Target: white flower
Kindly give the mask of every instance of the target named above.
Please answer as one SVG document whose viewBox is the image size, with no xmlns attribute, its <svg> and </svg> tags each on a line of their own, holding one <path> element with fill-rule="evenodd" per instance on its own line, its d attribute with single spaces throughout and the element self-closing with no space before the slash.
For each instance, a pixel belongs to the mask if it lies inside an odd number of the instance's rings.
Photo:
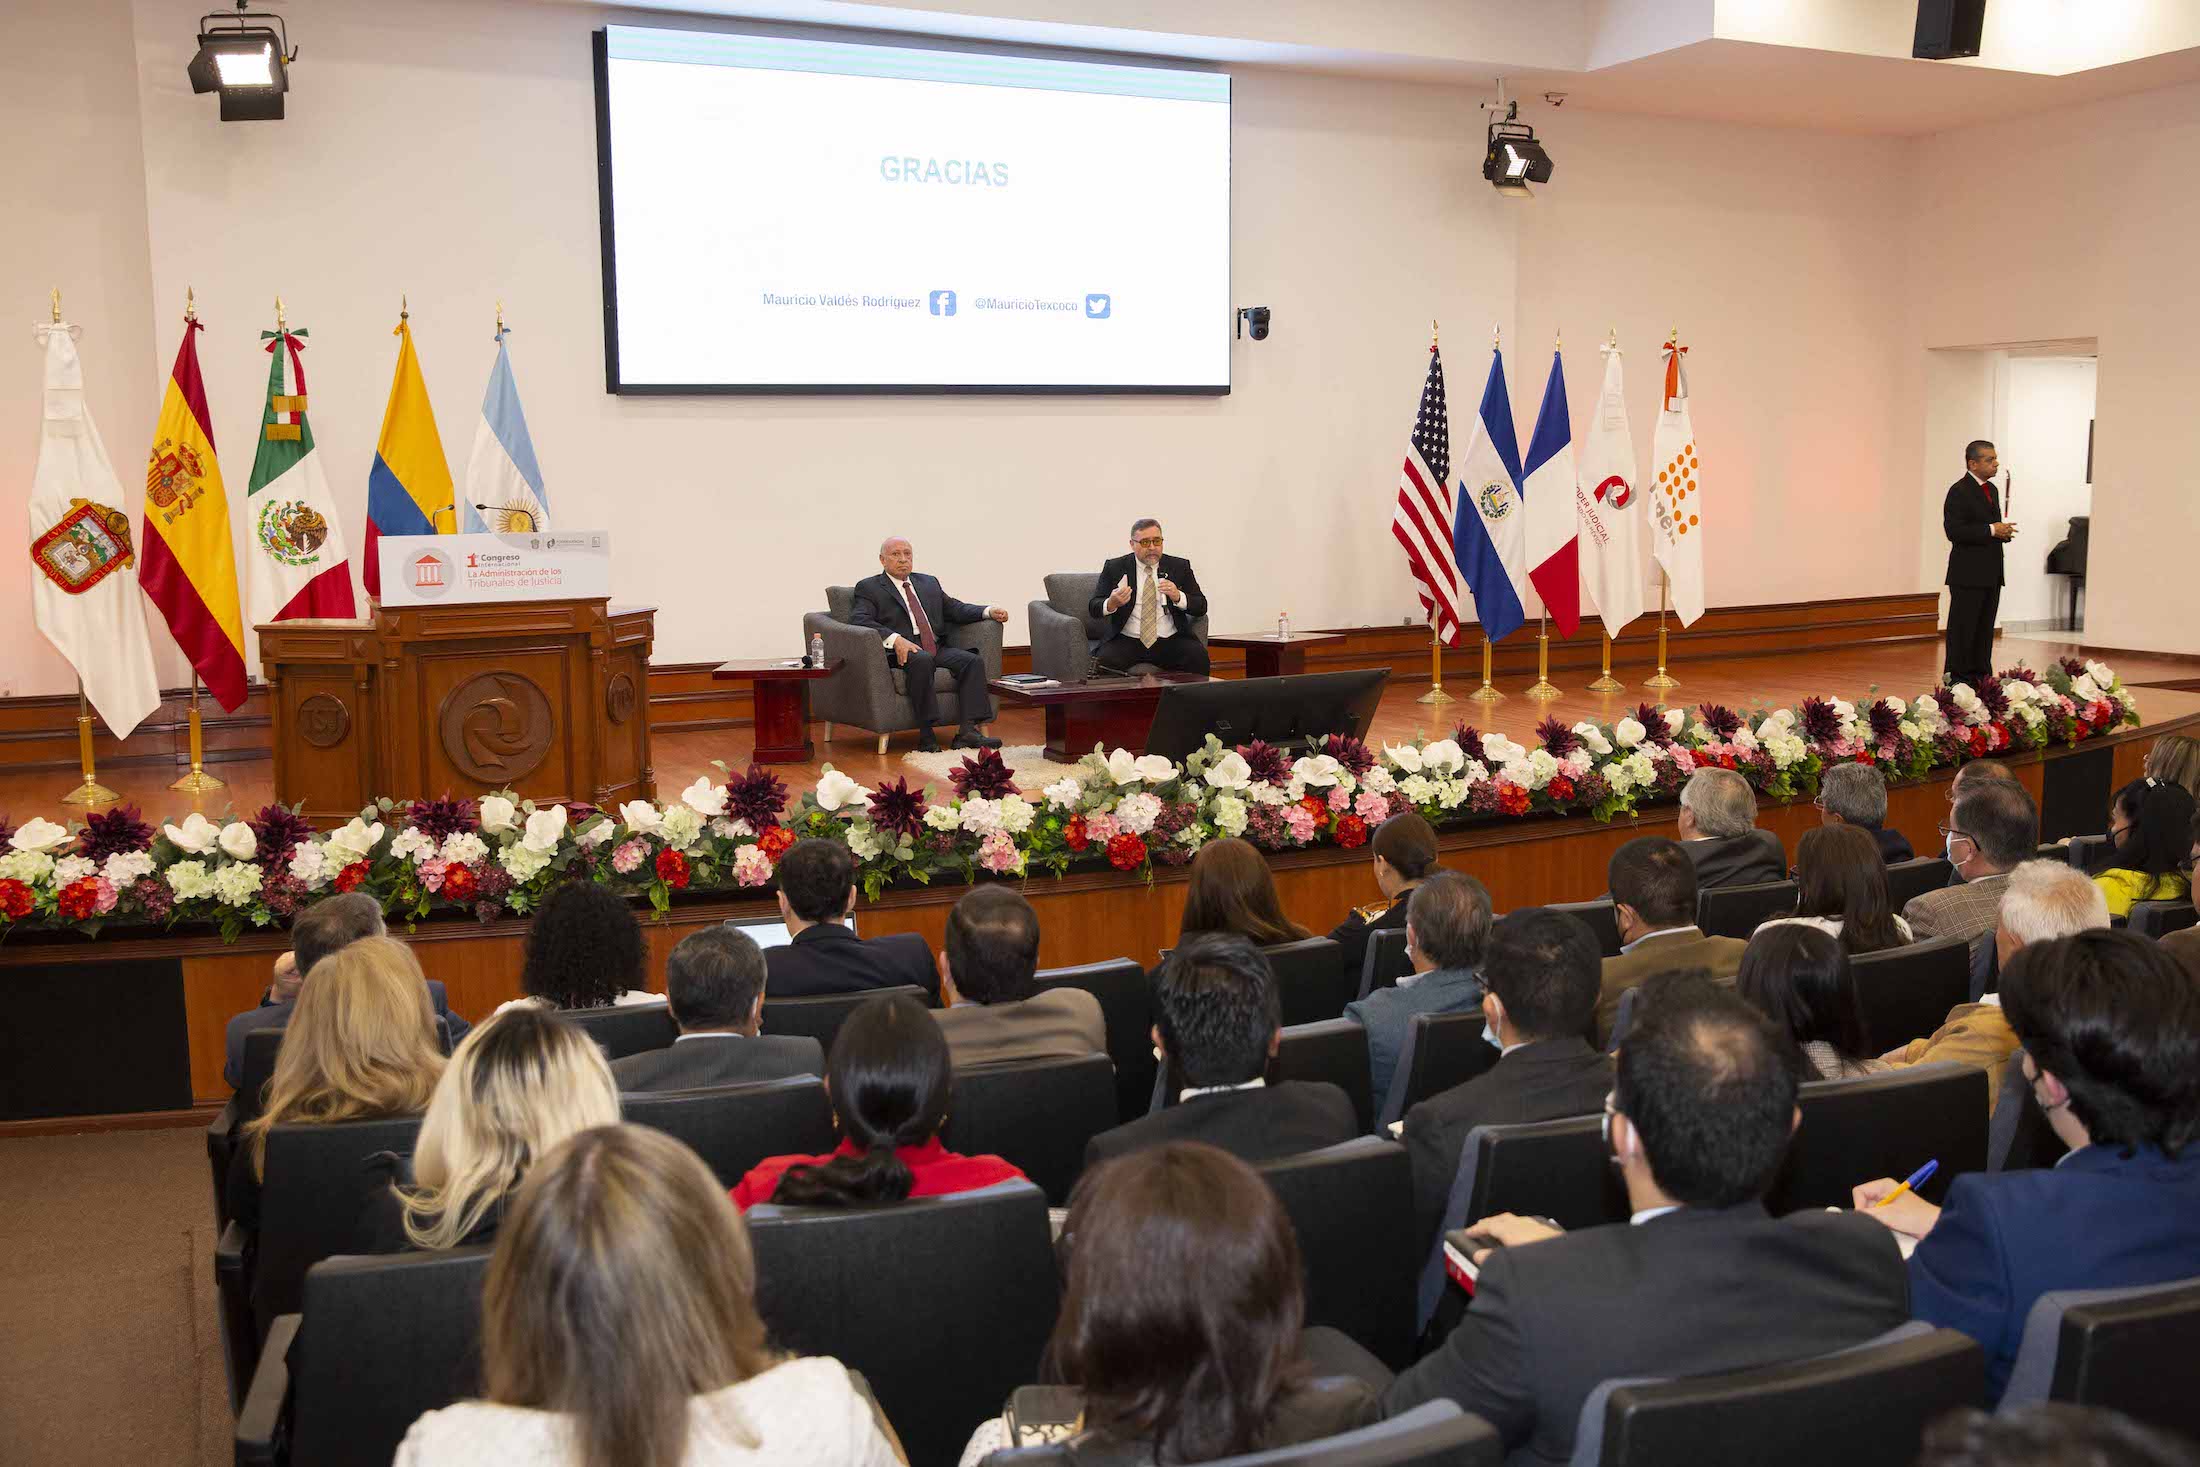
<svg viewBox="0 0 2200 1467">
<path fill-rule="evenodd" d="M 1623 759 L 1615 761 L 1606 767 L 1603 772 L 1606 783 L 1614 795 L 1623 795 L 1634 786 L 1634 778 L 1630 767 L 1631 759 Z"/>
<path fill-rule="evenodd" d="M 1436 796 L 1438 784 L 1424 774 L 1412 774 L 1398 783 L 1398 791 L 1414 804 L 1419 805 L 1430 803 Z"/>
<path fill-rule="evenodd" d="M 2104 664 L 2096 660 L 2089 660 L 2084 662 L 2084 674 L 2099 688 L 2110 688 L 2116 683 L 2116 674 Z"/>
<path fill-rule="evenodd" d="M 959 823 L 962 830 L 982 836 L 1002 828 L 1001 814 L 995 801 L 982 798 L 971 798 L 963 801 L 959 809 Z"/>
<path fill-rule="evenodd" d="M 513 801 L 502 796 L 492 795 L 481 798 L 477 806 L 478 820 L 482 830 L 494 834 L 499 834 L 516 828 L 518 823 L 517 809 Z"/>
<path fill-rule="evenodd" d="M 561 805 L 553 805 L 530 814 L 526 819 L 522 843 L 533 851 L 546 856 L 555 852 L 565 832 L 569 818 L 567 809 Z"/>
<path fill-rule="evenodd" d="M 1402 773 L 1415 774 L 1421 772 L 1423 763 L 1421 751 L 1412 745 L 1394 746 L 1384 745 L 1383 756 Z"/>
<path fill-rule="evenodd" d="M 1138 757 L 1134 766 L 1140 777 L 1152 784 L 1165 784 L 1177 776 L 1177 766 L 1164 755 L 1149 754 Z"/>
<path fill-rule="evenodd" d="M 192 855 L 204 855 L 217 847 L 221 829 L 199 812 L 194 811 L 186 817 L 182 825 L 164 825 L 163 830 L 168 839 L 181 850 Z"/>
<path fill-rule="evenodd" d="M 1019 795 L 1004 795 L 998 802 L 1001 828 L 1012 835 L 1019 834 L 1029 829 L 1033 821 L 1035 812 L 1032 804 Z"/>
<path fill-rule="evenodd" d="M 35 885 L 49 877 L 55 866 L 54 858 L 41 851 L 11 851 L 0 856 L 0 879 L 9 879 Z"/>
<path fill-rule="evenodd" d="M 184 900 L 194 899 L 208 894 L 214 887 L 205 864 L 197 860 L 183 860 L 170 865 L 162 874 L 177 898 Z"/>
<path fill-rule="evenodd" d="M 1974 707 L 1979 706 L 1980 700 L 1970 684 L 1958 682 L 1951 690 L 1954 702 L 1957 707 L 1967 712 Z"/>
<path fill-rule="evenodd" d="M 1883 699 L 1882 703 L 1886 711 L 1900 717 L 1906 716 L 1909 710 L 1907 705 L 1900 697 L 1890 696 Z"/>
<path fill-rule="evenodd" d="M 1898 722 L 1898 734 L 1914 741 L 1921 737 L 1921 730 L 1919 724 L 1906 718 Z"/>
<path fill-rule="evenodd" d="M 434 839 L 424 831 L 416 827 L 407 827 L 394 837 L 391 844 L 391 853 L 393 857 L 412 861 L 421 865 L 438 850 Z"/>
<path fill-rule="evenodd" d="M 149 851 L 116 852 L 107 858 L 101 873 L 107 881 L 121 888 L 153 872 L 155 862 Z M 300 850 L 308 848 L 301 844 Z"/>
<path fill-rule="evenodd" d="M 1142 836 L 1151 831 L 1163 807 L 1161 799 L 1149 793 L 1139 792 L 1123 796 L 1113 812 L 1124 831 Z"/>
<path fill-rule="evenodd" d="M 714 784 L 705 776 L 699 778 L 682 792 L 680 798 L 683 804 L 700 815 L 707 817 L 722 815 L 728 807 L 729 794 L 725 786 Z"/>
<path fill-rule="evenodd" d="M 860 861 L 875 859 L 887 849 L 884 839 L 873 825 L 860 819 L 851 823 L 848 832 L 848 842 L 851 853 Z"/>
<path fill-rule="evenodd" d="M 1044 788 L 1043 795 L 1050 809 L 1065 810 L 1074 808 L 1083 797 L 1083 787 L 1075 777 L 1066 776 L 1049 784 Z"/>
<path fill-rule="evenodd" d="M 1467 781 L 1453 779 L 1441 781 L 1438 793 L 1439 803 L 1446 809 L 1454 808 L 1464 801 L 1471 787 Z"/>
<path fill-rule="evenodd" d="M 1180 830 L 1172 839 L 1189 850 L 1195 852 L 1207 841 L 1206 832 L 1200 823 L 1194 822 Z"/>
<path fill-rule="evenodd" d="M 1528 762 L 1533 781 L 1529 788 L 1541 789 L 1559 771 L 1559 761 L 1546 748 L 1536 748 L 1529 753 Z"/>
<path fill-rule="evenodd" d="M 613 838 L 618 828 L 616 821 L 599 815 L 594 817 L 578 838 L 578 847 L 583 850 L 592 850 Z"/>
<path fill-rule="evenodd" d="M 1481 761 L 1469 760 L 1460 773 L 1458 782 L 1463 790 L 1469 790 L 1476 785 L 1489 779 L 1488 769 Z"/>
<path fill-rule="evenodd" d="M 2027 703 L 2037 698 L 2037 690 L 2032 684 L 2016 679 L 2009 679 L 2002 684 L 2004 694 L 2013 703 Z"/>
<path fill-rule="evenodd" d="M 945 805 L 930 805 L 925 810 L 923 816 L 924 823 L 930 828 L 937 831 L 952 831 L 960 828 L 961 818 L 957 808 Z"/>
<path fill-rule="evenodd" d="M 1425 744 L 1420 751 L 1423 769 L 1430 773 L 1438 775 L 1454 775 L 1463 767 L 1466 761 L 1464 752 L 1458 743 L 1450 739 L 1442 739 Z"/>
<path fill-rule="evenodd" d="M 1500 734 L 1491 733 L 1483 736 L 1484 763 L 1501 766 L 1524 758 L 1526 751 L 1525 747 Z"/>
<path fill-rule="evenodd" d="M 714 836 L 723 839 L 731 839 L 752 836 L 756 833 L 746 820 L 719 817 L 711 820 L 709 828 Z"/>
<path fill-rule="evenodd" d="M 218 868 L 213 874 L 211 883 L 216 896 L 223 904 L 234 907 L 246 906 L 262 887 L 262 870 L 258 864 L 248 861 L 238 861 Z"/>
<path fill-rule="evenodd" d="M 1669 735 L 1678 735 L 1684 726 L 1686 715 L 1686 709 L 1676 708 L 1664 710 L 1663 714 Z"/>
<path fill-rule="evenodd" d="M 1730 741 L 1734 748 L 1747 752 L 1754 751 L 1759 747 L 1758 737 L 1745 726 L 1737 729 Z"/>
<path fill-rule="evenodd" d="M 511 844 L 499 854 L 498 861 L 516 882 L 524 883 L 540 872 L 549 864 L 550 856 L 548 852 L 532 846 L 523 841 Z"/>
<path fill-rule="evenodd" d="M 443 859 L 449 862 L 472 865 L 481 861 L 488 855 L 488 847 L 481 837 L 470 831 L 457 831 L 445 840 L 440 853 Z"/>
<path fill-rule="evenodd" d="M 1141 778 L 1137 768 L 1137 759 L 1127 749 L 1117 748 L 1109 753 L 1104 760 L 1105 770 L 1110 780 L 1118 785 L 1139 783 Z"/>
<path fill-rule="evenodd" d="M 1285 789 L 1266 781 L 1259 781 L 1249 786 L 1246 792 L 1246 797 L 1250 802 L 1271 806 L 1281 806 L 1295 802 Z"/>
<path fill-rule="evenodd" d="M 1211 817 L 1217 830 L 1230 837 L 1241 836 L 1246 828 L 1248 817 L 1248 807 L 1243 800 L 1232 794 L 1225 793 L 1215 796 L 1211 808 Z"/>
<path fill-rule="evenodd" d="M 1538 786 L 1534 764 L 1528 758 L 1521 758 L 1507 763 L 1500 768 L 1500 775 L 1502 779 L 1526 789 L 1534 789 Z"/>
<path fill-rule="evenodd" d="M 1633 748 L 1640 744 L 1648 734 L 1643 724 L 1631 717 L 1623 717 L 1614 728 L 1613 741 L 1621 748 Z"/>
<path fill-rule="evenodd" d="M 704 817 L 685 804 L 668 806 L 663 815 L 658 834 L 672 849 L 686 851 L 702 834 Z"/>
<path fill-rule="evenodd" d="M 1800 736 L 1783 732 L 1764 739 L 1763 746 L 1772 756 L 1776 767 L 1784 769 L 1804 760 L 1808 755 L 1808 747 Z"/>
<path fill-rule="evenodd" d="M 1381 795 L 1386 795 L 1396 788 L 1395 780 L 1389 770 L 1378 764 L 1370 769 L 1364 777 L 1362 786 L 1365 791 Z"/>
<path fill-rule="evenodd" d="M 310 891 L 317 890 L 326 885 L 334 875 L 321 844 L 303 841 L 294 850 L 288 867 L 290 875 Z M 109 880 L 114 879 L 112 873 L 113 861 L 120 858 L 111 858 Z"/>
<path fill-rule="evenodd" d="M 1845 722 L 1853 721 L 1856 714 L 1855 705 L 1837 697 L 1831 699 L 1829 705 L 1837 718 Z"/>
<path fill-rule="evenodd" d="M 1204 773 L 1205 782 L 1216 790 L 1243 790 L 1251 781 L 1249 766 L 1246 760 L 1233 749 L 1225 752 L 1209 765 Z"/>
<path fill-rule="evenodd" d="M 2088 672 L 2074 678 L 2071 685 L 2071 697 L 2082 703 L 2089 703 L 2097 700 L 2101 695 L 2100 687 Z"/>
<path fill-rule="evenodd" d="M 618 821 L 637 834 L 654 835 L 661 830 L 663 818 L 656 806 L 647 801 L 637 800 L 623 803 L 617 810 Z"/>
<path fill-rule="evenodd" d="M 95 873 L 98 865 L 90 859 L 79 855 L 61 857 L 54 862 L 53 878 L 56 888 L 65 887 Z"/>
<path fill-rule="evenodd" d="M 1562 761 L 1563 766 L 1570 775 L 1577 779 L 1587 774 L 1593 766 L 1593 759 L 1589 750 L 1582 749 L 1575 751 Z M 1610 752 L 1609 746 L 1605 752 Z"/>
<path fill-rule="evenodd" d="M 1638 752 L 1623 760 L 1623 767 L 1627 770 L 1631 783 L 1637 787 L 1645 787 L 1655 782 L 1656 772 L 1651 760 L 1645 754 Z"/>
<path fill-rule="evenodd" d="M 71 839 L 70 833 L 65 827 L 40 817 L 35 817 L 27 821 L 14 832 L 9 843 L 15 851 L 45 852 Z"/>
<path fill-rule="evenodd" d="M 1333 756 L 1324 754 L 1297 759 L 1291 767 L 1291 776 L 1294 782 L 1302 786 L 1331 786 L 1337 784 L 1344 773 L 1342 767 Z"/>
<path fill-rule="evenodd" d="M 837 811 L 844 808 L 868 810 L 871 792 L 849 776 L 826 765 L 814 793 L 818 806 L 825 811 Z"/>
<path fill-rule="evenodd" d="M 1607 755 L 1613 752 L 1612 745 L 1599 728 L 1593 722 L 1583 721 L 1573 726 L 1572 732 L 1581 739 L 1584 746 L 1590 753 L 1597 755 Z"/>
<path fill-rule="evenodd" d="M 347 825 L 329 835 L 325 843 L 338 866 L 347 865 L 368 858 L 384 835 L 384 826 L 378 822 L 370 824 L 355 816 Z"/>
<path fill-rule="evenodd" d="M 217 842 L 221 851 L 235 860 L 242 861 L 250 860 L 256 852 L 257 841 L 250 827 L 242 821 L 228 823 L 220 829 Z"/>
</svg>

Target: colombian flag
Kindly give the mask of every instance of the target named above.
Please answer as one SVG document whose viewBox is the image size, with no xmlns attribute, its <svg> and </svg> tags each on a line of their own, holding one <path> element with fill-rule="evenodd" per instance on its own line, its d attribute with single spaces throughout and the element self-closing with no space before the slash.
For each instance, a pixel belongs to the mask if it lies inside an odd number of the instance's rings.
<svg viewBox="0 0 2200 1467">
<path fill-rule="evenodd" d="M 384 535 L 455 534 L 453 485 L 405 315 L 394 332 L 401 342 L 395 375 L 370 476 L 363 570 L 365 593 L 379 600 L 379 538 Z"/>
<path fill-rule="evenodd" d="M 139 580 L 145 592 L 162 613 L 174 637 L 217 702 L 231 712 L 245 701 L 246 677 L 237 576 L 226 495 L 215 452 L 209 412 L 195 347 L 195 334 L 202 329 L 195 317 L 189 317 L 164 399 L 147 465 Z"/>
</svg>

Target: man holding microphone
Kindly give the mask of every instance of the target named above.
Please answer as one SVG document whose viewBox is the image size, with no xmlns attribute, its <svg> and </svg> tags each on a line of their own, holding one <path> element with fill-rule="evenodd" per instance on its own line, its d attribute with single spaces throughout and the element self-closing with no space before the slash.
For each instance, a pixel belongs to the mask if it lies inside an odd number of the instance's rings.
<svg viewBox="0 0 2200 1467">
<path fill-rule="evenodd" d="M 1967 473 L 1948 489 L 1943 512 L 1944 531 L 1951 546 L 1945 579 L 1950 594 L 1945 636 L 1945 676 L 1947 684 L 1966 683 L 1974 686 L 1991 673 L 1994 630 L 2003 575 L 2003 545 L 2017 533 L 2015 524 L 2004 519 L 2001 500 L 1993 481 L 2000 465 L 1994 444 L 1978 439 L 1966 446 Z"/>
<path fill-rule="evenodd" d="M 1163 554 L 1163 529 L 1155 518 L 1139 518 L 1131 529 L 1130 553 L 1107 560 L 1099 571 L 1088 609 L 1090 616 L 1107 618 L 1114 634 L 1096 650 L 1096 661 L 1105 669 L 1121 672 L 1143 662 L 1170 671 L 1209 673 L 1210 665 L 1206 647 L 1191 631 L 1190 624 L 1207 613 L 1207 601 L 1187 560 Z"/>
</svg>

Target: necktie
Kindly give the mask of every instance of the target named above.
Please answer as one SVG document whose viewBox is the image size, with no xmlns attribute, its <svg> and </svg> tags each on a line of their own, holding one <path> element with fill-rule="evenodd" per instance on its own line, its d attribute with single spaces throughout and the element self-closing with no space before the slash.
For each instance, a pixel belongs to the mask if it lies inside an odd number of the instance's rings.
<svg viewBox="0 0 2200 1467">
<path fill-rule="evenodd" d="M 1144 647 L 1151 648 L 1158 639 L 1158 599 L 1153 571 L 1150 566 L 1143 569 L 1141 605 L 1139 620 L 1139 640 Z"/>
<path fill-rule="evenodd" d="M 902 590 L 921 649 L 928 654 L 936 652 L 937 644 L 933 630 L 909 582 L 903 582 Z"/>
</svg>

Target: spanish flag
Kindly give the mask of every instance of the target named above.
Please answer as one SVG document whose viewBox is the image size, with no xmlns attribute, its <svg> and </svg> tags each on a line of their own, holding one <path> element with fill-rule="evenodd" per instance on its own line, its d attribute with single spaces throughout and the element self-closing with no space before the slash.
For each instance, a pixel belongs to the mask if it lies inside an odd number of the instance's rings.
<svg viewBox="0 0 2200 1467">
<path fill-rule="evenodd" d="M 209 691 L 226 711 L 240 707 L 246 695 L 246 673 L 237 575 L 226 494 L 217 461 L 208 407 L 195 347 L 195 334 L 203 328 L 194 316 L 187 316 L 183 338 L 164 398 L 147 464 L 139 581 Z"/>
<path fill-rule="evenodd" d="M 401 343 L 394 379 L 370 476 L 363 570 L 365 593 L 379 600 L 379 538 L 384 535 L 455 534 L 453 485 L 409 329 L 409 316 L 403 312 L 395 332 Z"/>
</svg>

